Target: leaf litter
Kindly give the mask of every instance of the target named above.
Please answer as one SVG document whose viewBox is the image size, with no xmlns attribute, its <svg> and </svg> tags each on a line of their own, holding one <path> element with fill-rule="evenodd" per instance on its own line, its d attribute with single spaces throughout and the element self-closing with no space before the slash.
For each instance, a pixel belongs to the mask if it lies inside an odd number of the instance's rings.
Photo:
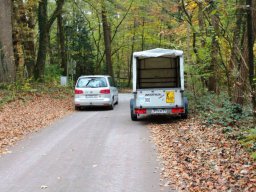
<svg viewBox="0 0 256 192">
<path fill-rule="evenodd" d="M 227 139 L 220 128 L 216 127 L 209 128 L 202 124 L 197 120 L 191 117 L 191 119 L 180 121 L 175 120 L 170 123 L 160 123 L 154 122 L 149 125 L 152 135 L 152 139 L 155 143 L 157 147 L 159 155 L 164 166 L 161 170 L 162 177 L 168 181 L 164 184 L 180 191 L 230 191 L 234 192 L 247 191 L 256 191 L 256 164 L 250 157 L 236 140 Z M 71 96 L 60 97 L 47 94 L 36 94 L 29 95 L 29 99 L 20 99 L 4 105 L 0 110 L 0 153 L 12 153 L 7 148 L 28 134 L 37 131 L 41 128 L 46 127 L 56 120 L 73 111 L 72 100 Z"/>
<path fill-rule="evenodd" d="M 59 97 L 59 95 L 49 94 L 30 94 L 19 98 L 12 102 L 6 104 L 0 108 L 0 154 L 11 153 L 7 148 L 12 145 L 19 140 L 29 133 L 38 131 L 41 128 L 45 127 L 49 125 L 56 120 L 73 111 L 72 101 L 72 97 L 66 95 L 63 97 Z"/>
<path fill-rule="evenodd" d="M 256 164 L 236 140 L 231 140 L 227 138 L 220 127 L 215 126 L 211 127 L 207 127 L 201 124 L 200 121 L 193 118 L 185 120 L 173 120 L 167 123 L 159 122 L 153 122 L 149 125 L 152 135 L 152 139 L 157 146 L 157 150 L 163 164 L 164 168 L 161 173 L 162 177 L 168 180 L 171 187 L 179 191 L 213 191 L 248 192 L 256 191 Z"/>
</svg>

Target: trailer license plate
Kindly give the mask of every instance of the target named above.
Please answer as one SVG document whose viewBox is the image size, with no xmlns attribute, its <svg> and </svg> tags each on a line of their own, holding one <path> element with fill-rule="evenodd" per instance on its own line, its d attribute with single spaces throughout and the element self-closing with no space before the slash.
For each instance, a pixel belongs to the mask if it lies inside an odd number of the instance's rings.
<svg viewBox="0 0 256 192">
<path fill-rule="evenodd" d="M 166 103 L 175 103 L 175 92 L 173 91 L 167 91 L 166 94 Z"/>
<path fill-rule="evenodd" d="M 152 109 L 151 113 L 154 114 L 166 114 L 167 112 L 167 110 L 163 109 Z"/>
</svg>

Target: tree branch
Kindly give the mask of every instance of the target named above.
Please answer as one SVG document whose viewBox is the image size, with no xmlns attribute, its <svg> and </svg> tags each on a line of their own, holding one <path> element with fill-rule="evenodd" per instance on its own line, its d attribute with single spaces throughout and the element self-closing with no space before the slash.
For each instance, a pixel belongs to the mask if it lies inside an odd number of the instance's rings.
<svg viewBox="0 0 256 192">
<path fill-rule="evenodd" d="M 47 23 L 47 30 L 49 31 L 52 25 L 59 14 L 61 14 L 63 5 L 64 5 L 65 0 L 56 0 L 56 2 L 57 6 L 52 14 L 49 19 Z"/>
</svg>

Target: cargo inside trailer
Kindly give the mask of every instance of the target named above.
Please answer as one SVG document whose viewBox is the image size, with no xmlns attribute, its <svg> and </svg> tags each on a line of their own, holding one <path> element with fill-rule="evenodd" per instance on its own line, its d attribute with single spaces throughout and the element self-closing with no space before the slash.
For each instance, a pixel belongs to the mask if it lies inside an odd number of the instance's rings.
<svg viewBox="0 0 256 192">
<path fill-rule="evenodd" d="M 137 59 L 138 64 L 137 65 L 137 88 L 139 89 L 156 88 L 179 88 L 181 87 L 180 82 L 180 70 L 179 57 L 151 57 L 149 58 Z"/>
</svg>

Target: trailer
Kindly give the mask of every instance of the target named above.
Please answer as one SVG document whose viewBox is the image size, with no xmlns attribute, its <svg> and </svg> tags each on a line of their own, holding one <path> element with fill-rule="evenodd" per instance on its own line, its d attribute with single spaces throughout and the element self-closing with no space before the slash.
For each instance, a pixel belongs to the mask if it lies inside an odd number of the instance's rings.
<svg viewBox="0 0 256 192">
<path fill-rule="evenodd" d="M 179 50 L 164 49 L 160 48 L 138 52 L 133 52 L 133 97 L 130 101 L 130 106 L 131 120 L 136 121 L 140 115 L 171 115 L 180 116 L 187 119 L 188 113 L 188 102 L 186 97 L 184 97 L 184 62 L 183 51 Z"/>
</svg>

